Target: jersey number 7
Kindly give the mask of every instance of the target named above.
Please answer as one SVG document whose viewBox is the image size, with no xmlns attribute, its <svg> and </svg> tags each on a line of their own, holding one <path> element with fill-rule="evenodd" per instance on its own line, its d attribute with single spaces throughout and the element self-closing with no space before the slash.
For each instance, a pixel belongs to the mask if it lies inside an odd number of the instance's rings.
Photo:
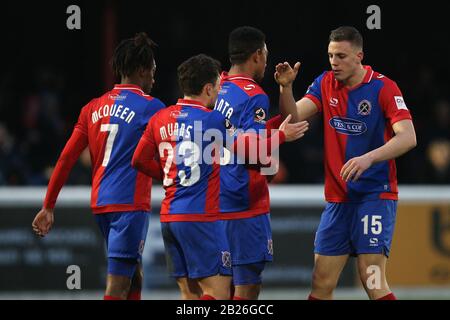
<svg viewBox="0 0 450 320">
<path fill-rule="evenodd" d="M 102 166 L 105 167 L 108 165 L 110 158 L 114 141 L 116 137 L 119 128 L 119 124 L 102 124 L 100 130 L 102 132 L 109 132 L 105 148 L 104 158 L 103 159 Z"/>
</svg>

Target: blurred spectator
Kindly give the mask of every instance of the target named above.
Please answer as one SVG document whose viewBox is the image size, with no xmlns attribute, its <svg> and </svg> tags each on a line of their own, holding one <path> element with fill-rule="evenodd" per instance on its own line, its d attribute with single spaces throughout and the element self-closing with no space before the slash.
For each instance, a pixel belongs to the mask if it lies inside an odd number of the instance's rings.
<svg viewBox="0 0 450 320">
<path fill-rule="evenodd" d="M 444 139 L 440 139 L 431 142 L 428 146 L 427 151 L 427 166 L 426 183 L 435 184 L 450 184 L 450 140 Z"/>
<path fill-rule="evenodd" d="M 12 137 L 4 124 L 0 123 L 0 185 L 19 185 L 24 183 L 26 177 L 27 171 L 27 167 L 23 160 L 21 153 L 18 149 L 13 137 Z"/>
<path fill-rule="evenodd" d="M 65 124 L 61 116 L 63 84 L 61 77 L 51 70 L 46 68 L 39 68 L 36 72 L 36 89 L 25 98 L 22 110 L 22 116 L 21 120 L 23 136 L 21 143 L 30 167 L 31 171 L 28 177 L 28 184 L 37 185 L 42 185 L 47 183 L 45 172 L 46 168 L 54 163 L 61 149 L 64 138 L 64 133 Z"/>
</svg>

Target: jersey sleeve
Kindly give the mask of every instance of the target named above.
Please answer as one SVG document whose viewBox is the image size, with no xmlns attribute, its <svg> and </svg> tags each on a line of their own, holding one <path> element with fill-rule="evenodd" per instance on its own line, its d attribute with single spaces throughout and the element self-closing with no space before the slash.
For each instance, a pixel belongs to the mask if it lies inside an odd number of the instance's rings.
<svg viewBox="0 0 450 320">
<path fill-rule="evenodd" d="M 207 129 L 214 129 L 221 134 L 215 138 L 215 142 L 223 146 L 227 145 L 226 144 L 227 140 L 234 139 L 236 135 L 237 131 L 236 127 L 232 123 L 230 119 L 229 119 L 220 112 L 215 110 L 214 110 L 209 113 L 207 125 Z"/>
<path fill-rule="evenodd" d="M 160 180 L 162 179 L 162 174 L 159 163 L 155 158 L 157 148 L 153 133 L 155 118 L 151 118 L 137 146 L 132 159 L 132 166 L 138 170 L 151 177 Z"/>
<path fill-rule="evenodd" d="M 379 98 L 379 102 L 385 116 L 389 121 L 391 125 L 399 121 L 407 119 L 412 120 L 411 114 L 407 107 L 402 94 L 396 83 L 393 81 L 387 80 L 389 81 L 385 81 L 384 85 L 380 91 Z"/>
<path fill-rule="evenodd" d="M 252 129 L 258 131 L 266 128 L 266 124 L 269 114 L 270 102 L 268 96 L 265 94 L 259 94 L 250 98 L 241 116 L 241 123 L 240 127 L 245 131 Z"/>
<path fill-rule="evenodd" d="M 306 92 L 304 97 L 309 99 L 314 102 L 314 103 L 317 107 L 319 112 L 322 112 L 322 91 L 321 89 L 322 85 L 322 81 L 326 73 L 327 72 L 325 72 L 315 79 L 313 83 L 309 86 Z"/>
<path fill-rule="evenodd" d="M 80 122 L 75 127 L 71 136 L 64 148 L 57 162 L 49 182 L 46 195 L 44 202 L 43 207 L 49 209 L 53 209 L 60 191 L 65 183 L 74 165 L 83 151 L 88 145 L 88 137 L 78 125 Z"/>
<path fill-rule="evenodd" d="M 92 102 L 92 100 L 90 103 L 83 107 L 81 111 L 77 122 L 75 125 L 74 130 L 78 130 L 85 135 L 88 136 L 88 132 L 89 114 L 90 106 Z"/>
</svg>

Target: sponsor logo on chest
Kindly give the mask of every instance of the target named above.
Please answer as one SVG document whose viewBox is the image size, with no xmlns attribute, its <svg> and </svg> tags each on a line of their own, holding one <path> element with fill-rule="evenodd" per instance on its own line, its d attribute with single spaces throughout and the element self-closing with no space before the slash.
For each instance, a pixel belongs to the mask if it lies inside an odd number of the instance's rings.
<svg viewBox="0 0 450 320">
<path fill-rule="evenodd" d="M 329 123 L 331 127 L 335 129 L 338 133 L 348 135 L 360 135 L 366 132 L 367 130 L 367 126 L 364 122 L 357 120 L 348 118 L 340 117 L 334 117 L 330 119 Z"/>
</svg>

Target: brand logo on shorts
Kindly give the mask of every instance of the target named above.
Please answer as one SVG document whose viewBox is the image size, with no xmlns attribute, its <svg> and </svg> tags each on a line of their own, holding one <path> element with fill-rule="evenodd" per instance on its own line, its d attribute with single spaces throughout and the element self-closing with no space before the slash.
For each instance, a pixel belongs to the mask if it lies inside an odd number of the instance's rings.
<svg viewBox="0 0 450 320">
<path fill-rule="evenodd" d="M 270 239 L 269 238 L 267 246 L 269 255 L 273 255 L 273 241 L 274 240 Z"/>
<path fill-rule="evenodd" d="M 371 247 L 377 247 L 378 245 L 378 238 L 370 238 L 369 241 Z"/>
<path fill-rule="evenodd" d="M 223 267 L 227 268 L 231 268 L 231 256 L 230 252 L 226 251 L 225 251 L 223 252 L 222 253 L 222 263 Z"/>
</svg>

